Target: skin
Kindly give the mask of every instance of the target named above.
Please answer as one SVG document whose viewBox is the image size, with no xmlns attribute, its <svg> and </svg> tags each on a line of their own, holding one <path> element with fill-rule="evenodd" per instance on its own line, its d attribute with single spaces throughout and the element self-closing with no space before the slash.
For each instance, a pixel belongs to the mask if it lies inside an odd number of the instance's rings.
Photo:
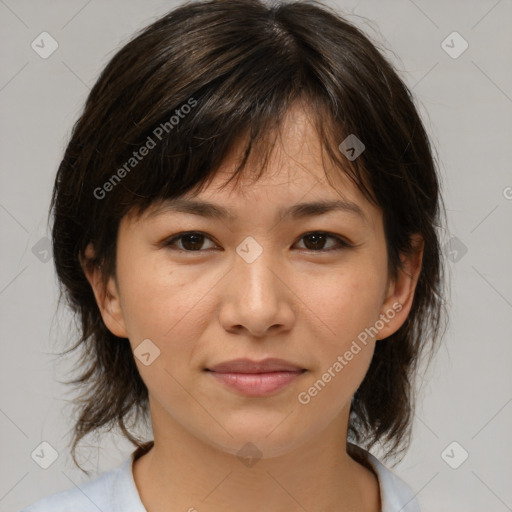
<svg viewBox="0 0 512 512">
<path fill-rule="evenodd" d="M 303 109 L 297 107 L 289 110 L 266 174 L 257 183 L 243 181 L 239 188 L 232 184 L 220 191 L 236 162 L 236 146 L 208 188 L 193 199 L 207 200 L 229 208 L 238 218 L 234 221 L 208 219 L 193 214 L 166 212 L 151 217 L 148 212 L 139 219 L 127 215 L 121 222 L 117 242 L 117 280 L 112 276 L 104 289 L 99 269 L 83 267 L 95 293 L 105 324 L 116 335 L 128 339 L 133 351 L 145 339 L 150 339 L 162 352 L 148 367 L 135 358 L 140 374 L 148 389 L 155 446 L 132 465 L 135 482 L 147 512 L 195 510 L 213 512 L 233 510 L 280 512 L 293 510 L 378 512 L 381 506 L 377 476 L 345 453 L 351 399 L 368 370 L 376 343 L 382 343 L 404 323 L 410 309 L 421 264 L 422 244 L 416 237 L 416 253 L 403 257 L 404 269 L 393 282 L 387 274 L 387 256 L 381 211 L 366 200 L 342 172 L 324 164 L 336 186 L 332 187 L 325 178 L 320 142 Z M 243 396 L 217 382 L 204 368 L 239 356 L 258 360 L 276 356 L 300 365 L 306 372 L 275 394 L 258 398 Z M 361 333 L 397 302 L 403 307 L 306 406 L 296 397 L 316 382 Z M 297 220 L 277 217 L 277 210 L 300 202 L 341 197 L 359 205 L 365 216 L 364 220 L 353 213 L 337 211 Z M 254 238 L 264 251 L 254 262 L 248 264 L 235 250 L 248 235 Z M 336 251 L 321 251 L 338 246 L 335 238 L 316 246 L 303 235 L 318 230 L 340 236 L 353 245 Z M 176 241 L 174 250 L 163 243 L 181 231 L 201 231 L 209 236 L 198 242 L 199 252 L 190 251 L 191 241 Z M 244 465 L 236 454 L 248 441 L 258 447 L 262 457 L 251 467 Z M 94 254 L 90 245 L 85 256 Z"/>
</svg>

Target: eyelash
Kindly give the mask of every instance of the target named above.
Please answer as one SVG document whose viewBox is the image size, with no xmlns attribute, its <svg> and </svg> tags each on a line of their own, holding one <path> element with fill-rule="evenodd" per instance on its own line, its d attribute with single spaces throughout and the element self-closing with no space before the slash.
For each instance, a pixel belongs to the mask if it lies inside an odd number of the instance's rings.
<svg viewBox="0 0 512 512">
<path fill-rule="evenodd" d="M 310 253 L 325 253 L 355 247 L 340 237 L 331 233 L 322 231 L 311 231 L 302 235 L 299 240 L 311 235 L 324 235 L 328 238 L 334 239 L 338 242 L 338 246 L 333 248 L 316 250 L 308 249 L 301 249 Z M 208 252 L 215 249 L 199 250 L 194 251 L 173 247 L 175 242 L 181 240 L 187 236 L 192 235 L 200 235 L 213 242 L 209 236 L 202 232 L 198 231 L 191 231 L 179 233 L 173 236 L 164 243 L 164 246 L 176 251 L 184 253 L 195 253 Z"/>
</svg>

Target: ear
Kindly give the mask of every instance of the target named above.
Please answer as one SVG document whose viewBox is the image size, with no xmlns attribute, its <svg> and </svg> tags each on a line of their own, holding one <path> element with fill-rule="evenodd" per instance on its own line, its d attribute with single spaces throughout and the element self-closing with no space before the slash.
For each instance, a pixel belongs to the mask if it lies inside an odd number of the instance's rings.
<svg viewBox="0 0 512 512">
<path fill-rule="evenodd" d="M 86 249 L 84 259 L 80 254 L 80 262 L 85 275 L 92 288 L 103 320 L 108 329 L 115 335 L 122 338 L 127 338 L 128 336 L 123 316 L 118 288 L 114 277 L 110 276 L 105 287 L 103 272 L 100 267 L 94 263 L 94 249 L 91 242 Z"/>
<path fill-rule="evenodd" d="M 383 322 L 385 326 L 381 329 L 375 339 L 379 340 L 387 338 L 398 330 L 406 320 L 412 306 L 417 283 L 421 270 L 424 246 L 424 241 L 420 234 L 415 234 L 411 236 L 411 242 L 412 248 L 410 253 L 400 255 L 402 266 L 398 271 L 397 279 L 390 279 L 385 299 L 383 303 L 380 318 Z"/>
</svg>

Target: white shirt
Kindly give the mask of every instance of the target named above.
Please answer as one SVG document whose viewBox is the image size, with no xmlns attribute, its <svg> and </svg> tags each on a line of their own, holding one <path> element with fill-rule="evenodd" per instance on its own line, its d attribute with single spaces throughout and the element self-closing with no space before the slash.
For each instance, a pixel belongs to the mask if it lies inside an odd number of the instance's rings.
<svg viewBox="0 0 512 512">
<path fill-rule="evenodd" d="M 147 512 L 142 503 L 133 476 L 132 467 L 136 449 L 122 464 L 85 483 L 80 487 L 73 488 L 47 496 L 35 502 L 19 512 Z M 382 512 L 420 512 L 419 506 L 412 491 L 407 484 L 386 467 L 374 456 L 366 451 L 368 461 L 374 470 L 379 481 Z"/>
</svg>

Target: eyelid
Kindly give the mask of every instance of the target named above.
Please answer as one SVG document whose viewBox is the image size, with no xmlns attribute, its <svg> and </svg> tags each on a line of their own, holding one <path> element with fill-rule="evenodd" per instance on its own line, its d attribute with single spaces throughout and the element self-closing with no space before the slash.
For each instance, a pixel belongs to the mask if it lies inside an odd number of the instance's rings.
<svg viewBox="0 0 512 512">
<path fill-rule="evenodd" d="M 311 230 L 301 234 L 293 245 L 295 245 L 307 236 L 315 234 L 325 235 L 327 238 L 331 238 L 337 241 L 337 246 L 332 248 L 315 250 L 311 249 L 299 249 L 310 253 L 318 253 L 320 254 L 338 251 L 344 249 L 357 247 L 355 246 L 357 245 L 351 242 L 341 235 L 321 230 Z M 165 247 L 172 247 L 173 244 L 188 235 L 200 235 L 216 244 L 212 237 L 204 232 L 195 230 L 193 231 L 186 231 L 177 233 L 163 241 L 161 245 Z M 186 250 L 178 248 L 171 249 L 183 253 L 199 253 L 210 252 L 215 249 L 198 250 L 194 251 Z"/>
<path fill-rule="evenodd" d="M 315 253 L 323 253 L 345 248 L 352 248 L 356 246 L 346 238 L 340 235 L 326 231 L 320 230 L 313 230 L 301 234 L 299 238 L 296 243 L 306 237 L 313 234 L 319 234 L 324 235 L 328 238 L 333 238 L 338 242 L 339 246 L 334 248 L 328 249 L 324 249 L 316 251 L 307 249 L 303 249 L 303 250 Z"/>
<path fill-rule="evenodd" d="M 173 243 L 180 240 L 188 235 L 200 235 L 207 239 L 216 244 L 212 237 L 206 233 L 201 231 L 194 230 L 192 231 L 185 231 L 177 233 L 168 238 L 163 241 L 161 245 L 165 247 L 171 247 Z M 189 251 L 177 248 L 175 250 L 179 252 L 186 253 L 200 253 L 209 252 L 213 249 L 193 251 Z"/>
</svg>

